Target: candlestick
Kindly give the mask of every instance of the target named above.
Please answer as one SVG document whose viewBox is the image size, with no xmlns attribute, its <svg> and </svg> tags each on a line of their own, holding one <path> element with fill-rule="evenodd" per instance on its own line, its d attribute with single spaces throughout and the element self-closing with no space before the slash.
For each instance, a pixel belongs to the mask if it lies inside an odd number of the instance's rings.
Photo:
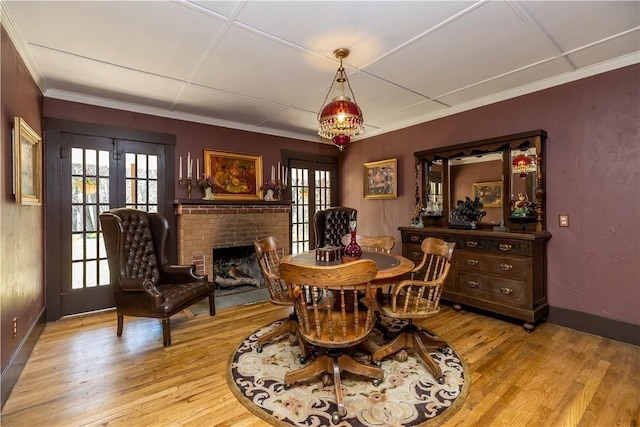
<svg viewBox="0 0 640 427">
<path fill-rule="evenodd" d="M 190 152 L 188 152 L 187 161 L 187 178 L 191 178 L 192 174 L 191 173 L 191 168 L 192 164 L 191 161 Z"/>
<path fill-rule="evenodd" d="M 185 185 L 186 183 L 187 197 L 189 199 L 191 199 L 192 187 L 192 181 L 191 177 L 187 177 L 186 180 L 186 182 L 181 179 L 180 178 L 179 182 L 181 185 Z"/>
<path fill-rule="evenodd" d="M 197 173 L 196 172 L 196 177 L 198 180 L 200 176 L 199 163 L 199 158 L 197 158 L 196 161 L 196 167 L 197 165 L 196 169 Z"/>
<path fill-rule="evenodd" d="M 180 155 L 179 160 L 179 181 L 182 181 L 182 158 Z"/>
</svg>

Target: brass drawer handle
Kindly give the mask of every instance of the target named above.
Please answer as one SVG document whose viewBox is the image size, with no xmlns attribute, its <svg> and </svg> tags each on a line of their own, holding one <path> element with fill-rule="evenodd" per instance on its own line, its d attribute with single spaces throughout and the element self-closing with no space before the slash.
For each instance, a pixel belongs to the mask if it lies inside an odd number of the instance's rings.
<svg viewBox="0 0 640 427">
<path fill-rule="evenodd" d="M 500 269 L 503 271 L 511 271 L 513 267 L 513 266 L 509 264 L 505 264 L 503 263 L 501 264 L 500 265 Z"/>
<path fill-rule="evenodd" d="M 467 241 L 466 244 L 467 247 L 472 248 L 477 247 L 477 242 L 475 241 Z"/>
<path fill-rule="evenodd" d="M 411 241 L 414 242 L 420 241 L 419 240 L 419 236 L 411 235 L 410 238 Z"/>
<path fill-rule="evenodd" d="M 501 293 L 505 295 L 511 295 L 513 293 L 513 289 L 509 288 L 507 288 L 503 287 L 502 289 L 501 287 Z"/>
<path fill-rule="evenodd" d="M 479 261 L 474 259 L 468 259 L 467 262 L 468 265 L 474 266 L 479 264 Z"/>
<path fill-rule="evenodd" d="M 499 247 L 500 250 L 505 251 L 510 251 L 512 247 L 512 245 L 510 244 L 500 244 Z"/>
<path fill-rule="evenodd" d="M 468 286 L 472 288 L 477 288 L 479 286 L 479 282 L 475 281 L 468 281 Z"/>
<path fill-rule="evenodd" d="M 414 259 L 420 259 L 422 258 L 422 254 L 421 252 L 413 251 L 411 254 L 411 258 Z"/>
</svg>

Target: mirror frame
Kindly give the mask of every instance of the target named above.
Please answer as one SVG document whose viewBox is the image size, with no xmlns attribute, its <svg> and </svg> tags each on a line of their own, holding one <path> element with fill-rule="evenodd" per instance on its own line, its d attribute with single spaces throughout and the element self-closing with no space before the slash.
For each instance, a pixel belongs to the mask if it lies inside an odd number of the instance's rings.
<svg viewBox="0 0 640 427">
<path fill-rule="evenodd" d="M 546 230 L 545 205 L 545 185 L 544 180 L 545 172 L 544 155 L 547 133 L 543 130 L 536 130 L 527 132 L 468 142 L 445 147 L 418 151 L 414 153 L 416 165 L 416 204 L 428 200 L 430 186 L 428 180 L 431 166 L 434 161 L 441 160 L 443 173 L 442 180 L 442 216 L 424 216 L 425 226 L 448 227 L 451 211 L 450 197 L 451 197 L 449 160 L 453 158 L 472 156 L 477 156 L 490 153 L 502 153 L 502 181 L 503 185 L 502 200 L 502 213 L 503 223 L 507 226 L 507 219 L 515 232 L 519 228 L 525 231 L 534 231 L 538 232 Z M 512 151 L 526 150 L 534 147 L 536 164 L 534 195 L 535 199 L 535 220 L 531 226 L 511 219 L 512 163 Z"/>
</svg>

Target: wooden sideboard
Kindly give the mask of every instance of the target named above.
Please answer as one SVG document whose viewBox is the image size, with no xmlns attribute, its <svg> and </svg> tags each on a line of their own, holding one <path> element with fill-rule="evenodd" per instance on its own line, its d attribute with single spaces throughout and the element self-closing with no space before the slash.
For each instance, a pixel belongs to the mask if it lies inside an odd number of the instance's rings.
<svg viewBox="0 0 640 427">
<path fill-rule="evenodd" d="M 448 281 L 443 291 L 442 298 L 454 303 L 454 309 L 460 310 L 462 304 L 525 321 L 523 327 L 529 332 L 533 331 L 536 322 L 547 317 L 549 309 L 547 298 L 546 273 L 546 244 L 551 235 L 547 232 L 499 232 L 487 230 L 463 230 L 435 227 L 416 228 L 412 227 L 398 227 L 401 233 L 403 255 L 418 264 L 422 258 L 421 243 L 426 237 L 434 237 L 456 243 Z"/>
</svg>

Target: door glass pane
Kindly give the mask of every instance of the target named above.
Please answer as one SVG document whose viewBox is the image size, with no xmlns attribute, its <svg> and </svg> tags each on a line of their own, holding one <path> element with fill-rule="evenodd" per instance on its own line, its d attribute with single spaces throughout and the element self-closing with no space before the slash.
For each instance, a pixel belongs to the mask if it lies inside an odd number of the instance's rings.
<svg viewBox="0 0 640 427">
<path fill-rule="evenodd" d="M 309 250 L 309 219 L 303 213 L 304 207 L 308 202 L 308 191 L 309 193 L 308 183 L 309 169 L 295 168 L 291 168 L 291 180 L 292 208 L 292 253 L 294 254 L 303 252 Z"/>
<path fill-rule="evenodd" d="M 154 155 L 127 153 L 125 157 L 126 167 L 126 185 L 125 204 L 129 207 L 152 212 L 158 212 L 158 156 Z"/>
<path fill-rule="evenodd" d="M 106 260 L 106 253 L 98 254 L 99 222 L 99 213 L 108 209 L 109 193 L 109 178 L 110 158 L 109 151 L 92 149 L 72 148 L 71 153 L 71 217 L 71 243 L 72 261 L 71 275 L 72 289 L 80 289 L 98 286 L 99 268 L 104 268 L 103 263 L 97 260 Z"/>
<path fill-rule="evenodd" d="M 330 186 L 331 178 L 330 172 L 325 170 L 315 170 L 315 212 L 326 209 L 331 207 L 331 190 Z"/>
</svg>

